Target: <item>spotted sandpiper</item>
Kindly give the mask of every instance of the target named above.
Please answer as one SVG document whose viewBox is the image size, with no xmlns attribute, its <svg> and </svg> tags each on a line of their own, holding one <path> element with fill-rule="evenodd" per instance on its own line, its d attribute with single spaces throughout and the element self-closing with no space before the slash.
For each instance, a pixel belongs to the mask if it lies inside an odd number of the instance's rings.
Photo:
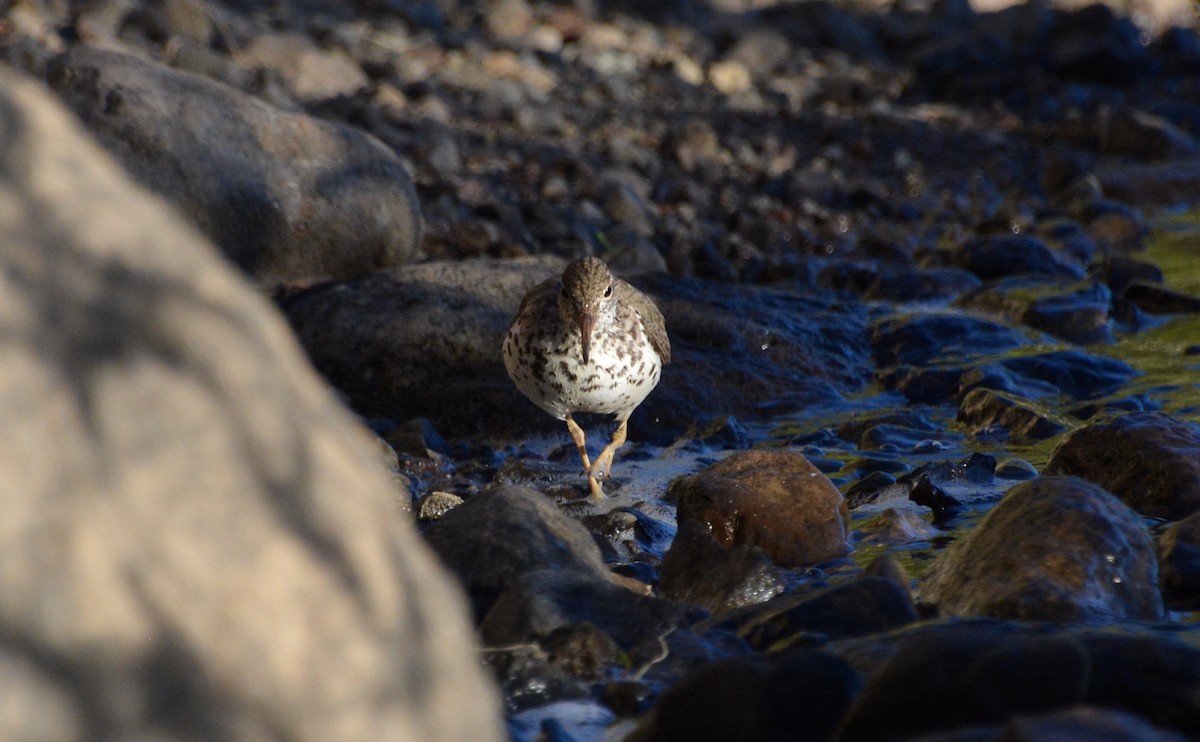
<svg viewBox="0 0 1200 742">
<path fill-rule="evenodd" d="M 615 278 L 604 263 L 593 256 L 570 262 L 560 278 L 553 278 L 535 286 L 525 296 L 502 344 L 506 371 L 522 393 L 543 410 L 566 423 L 587 475 L 592 502 L 600 502 L 604 494 L 600 480 L 610 476 L 614 453 L 625 443 L 628 418 L 659 382 L 662 366 L 670 360 L 670 345 L 662 314 L 650 299 L 622 279 Z M 577 412 L 613 415 L 618 424 L 610 442 L 592 462 L 587 452 L 585 433 L 571 416 Z"/>
</svg>

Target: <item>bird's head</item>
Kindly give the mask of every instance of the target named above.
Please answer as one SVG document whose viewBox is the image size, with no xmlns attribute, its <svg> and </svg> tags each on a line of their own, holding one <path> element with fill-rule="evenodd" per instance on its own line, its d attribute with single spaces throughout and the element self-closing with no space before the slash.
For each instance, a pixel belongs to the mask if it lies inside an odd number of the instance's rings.
<svg viewBox="0 0 1200 742">
<path fill-rule="evenodd" d="M 570 263 L 562 274 L 559 306 L 564 322 L 578 327 L 581 335 L 582 360 L 585 365 L 589 362 L 590 348 L 593 333 L 601 318 L 613 314 L 614 279 L 606 265 L 596 257 L 585 257 Z"/>
</svg>

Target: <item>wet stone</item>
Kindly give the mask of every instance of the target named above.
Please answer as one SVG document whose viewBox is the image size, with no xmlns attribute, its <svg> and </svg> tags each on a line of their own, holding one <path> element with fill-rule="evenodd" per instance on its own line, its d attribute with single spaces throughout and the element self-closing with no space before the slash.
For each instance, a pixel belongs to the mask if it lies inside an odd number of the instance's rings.
<svg viewBox="0 0 1200 742">
<path fill-rule="evenodd" d="M 1172 605 L 1191 607 L 1200 605 L 1200 512 L 1167 526 L 1159 537 L 1158 542 L 1162 560 L 1164 598 Z"/>
<path fill-rule="evenodd" d="M 997 315 L 1007 321 L 1019 323 L 1076 344 L 1107 343 L 1113 340 L 1111 313 L 1112 297 L 1107 287 L 1094 283 L 1079 283 L 1020 278 L 995 282 L 961 297 L 956 302 L 957 306 Z"/>
<path fill-rule="evenodd" d="M 639 594 L 593 575 L 562 569 L 549 569 L 525 573 L 514 580 L 500 595 L 481 623 L 480 630 L 484 642 L 493 646 L 539 640 L 564 627 L 587 622 L 626 649 L 691 620 L 703 616 L 704 612 L 658 598 Z"/>
<path fill-rule="evenodd" d="M 889 301 L 908 302 L 953 299 L 980 286 L 980 279 L 968 271 L 951 268 L 921 269 L 890 268 L 882 271 L 862 290 L 862 298 L 871 301 Z"/>
<path fill-rule="evenodd" d="M 556 569 L 596 581 L 606 581 L 609 576 L 592 536 L 579 522 L 567 516 L 545 495 L 526 487 L 511 486 L 477 495 L 447 513 L 423 532 L 425 539 L 445 564 L 459 579 L 471 600 L 477 621 L 482 620 L 508 585 L 521 575 L 538 570 Z"/>
<path fill-rule="evenodd" d="M 740 545 L 729 548 L 718 545 L 705 526 L 690 518 L 681 519 L 678 532 L 660 565 L 660 588 L 664 596 L 683 603 L 701 606 L 714 613 L 766 601 L 783 592 L 786 586 L 784 577 L 762 550 L 750 545 Z"/>
<path fill-rule="evenodd" d="M 1109 618 L 1156 620 L 1164 616 L 1159 590 L 1157 558 L 1151 536 L 1139 516 L 1105 490 L 1074 477 L 1042 477 L 1013 487 L 975 530 L 958 541 L 931 565 L 917 591 L 918 602 L 936 606 L 942 615 L 977 616 L 1064 622 Z"/>
<path fill-rule="evenodd" d="M 712 664 L 670 688 L 658 701 L 630 739 L 640 742 L 666 742 L 670 740 L 691 740 L 698 742 L 741 740 L 791 739 L 802 729 L 805 739 L 831 739 L 840 720 L 861 688 L 861 676 L 841 659 L 820 650 L 789 652 L 767 659 L 758 657 L 734 659 Z"/>
<path fill-rule="evenodd" d="M 817 645 L 829 641 L 872 634 L 898 628 L 917 620 L 917 614 L 907 590 L 891 580 L 878 577 L 861 577 L 855 580 L 814 592 L 788 595 L 775 598 L 762 605 L 752 606 L 712 618 L 696 627 L 734 631 L 757 651 L 774 652 L 793 646 Z"/>
<path fill-rule="evenodd" d="M 1095 422 L 1073 432 L 1053 453 L 1043 473 L 1079 476 L 1111 492 L 1136 511 L 1145 515 L 1173 520 L 1182 519 L 1200 510 L 1200 427 L 1160 412 L 1131 412 L 1106 421 Z"/>
<path fill-rule="evenodd" d="M 1176 733 L 1155 726 L 1148 721 L 1133 714 L 1111 709 L 1089 706 L 1081 706 L 1051 713 L 1022 715 L 995 726 L 977 726 L 941 734 L 926 735 L 921 737 L 922 742 L 1005 742 L 1009 740 L 1088 740 L 1092 742 L 1183 742 L 1186 738 Z"/>
<path fill-rule="evenodd" d="M 968 270 L 985 281 L 1020 275 L 1033 275 L 1073 279 L 1083 278 L 1083 269 L 1069 259 L 1055 254 L 1041 239 L 1026 235 L 1004 235 L 971 239 L 958 246 L 951 255 L 954 266 Z"/>
<path fill-rule="evenodd" d="M 1119 360 L 1075 350 L 1063 350 L 1002 359 L 999 363 L 1005 369 L 1027 380 L 1052 384 L 1061 393 L 1074 398 L 1083 398 L 1108 392 L 1135 377 L 1138 373 L 1131 365 Z"/>
<path fill-rule="evenodd" d="M 962 620 L 927 624 L 889 636 L 873 637 L 838 644 L 837 653 L 870 674 L 866 686 L 842 725 L 840 740 L 908 739 L 939 732 L 1002 724 L 1017 717 L 1052 713 L 1085 706 L 1103 707 L 1153 721 L 1162 727 L 1191 737 L 1199 728 L 1192 694 L 1200 687 L 1200 651 L 1168 632 L 1131 628 L 1124 629 L 1032 626 L 1014 622 Z M 950 739 L 987 739 L 991 737 L 965 736 Z"/>
<path fill-rule="evenodd" d="M 1143 311 L 1152 314 L 1196 313 L 1200 312 L 1200 297 L 1187 294 L 1153 283 L 1149 283 L 1142 280 L 1133 280 L 1125 287 L 1122 296 Z"/>
<path fill-rule="evenodd" d="M 587 697 L 589 692 L 587 684 L 551 663 L 545 651 L 535 644 L 523 644 L 518 646 L 498 648 L 486 648 L 482 650 L 483 663 L 492 673 L 502 691 L 507 710 L 511 713 L 565 699 L 578 699 Z"/>
<path fill-rule="evenodd" d="M 434 491 L 422 497 L 419 501 L 417 507 L 417 518 L 422 521 L 431 521 L 439 519 L 451 510 L 463 503 L 463 498 L 452 493 L 441 491 Z"/>
<path fill-rule="evenodd" d="M 1164 277 L 1161 269 L 1155 264 L 1122 255 L 1109 255 L 1089 267 L 1089 274 L 1103 281 L 1116 295 L 1121 295 L 1128 286 L 1135 281 L 1153 284 L 1162 284 Z"/>
<path fill-rule="evenodd" d="M 692 518 L 707 526 L 718 544 L 729 547 L 745 544 L 759 547 L 777 563 L 785 565 L 813 564 L 842 556 L 848 552 L 845 500 L 834 485 L 800 454 L 782 451 L 755 450 L 737 453 L 672 485 L 669 495 L 677 504 L 679 519 Z"/>
<path fill-rule="evenodd" d="M 870 341 L 877 363 L 883 367 L 903 364 L 924 365 L 932 362 L 976 356 L 986 353 L 997 353 L 1023 346 L 1028 342 L 1027 336 L 1019 330 L 996 322 L 957 314 L 925 314 L 885 319 L 874 324 L 870 331 Z"/>
<path fill-rule="evenodd" d="M 991 436 L 996 434 L 999 427 L 1009 438 L 1038 440 L 1052 437 L 1068 429 L 1065 423 L 1056 419 L 1050 411 L 1035 403 L 1012 395 L 984 388 L 976 388 L 965 395 L 959 407 L 957 421 L 967 426 L 974 436 Z"/>
</svg>

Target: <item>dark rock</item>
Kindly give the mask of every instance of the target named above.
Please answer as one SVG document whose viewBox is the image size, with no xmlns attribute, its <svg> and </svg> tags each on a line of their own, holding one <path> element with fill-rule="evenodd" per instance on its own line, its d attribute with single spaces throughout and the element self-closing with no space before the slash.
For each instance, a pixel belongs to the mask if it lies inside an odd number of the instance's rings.
<svg viewBox="0 0 1200 742">
<path fill-rule="evenodd" d="M 710 665 L 668 690 L 634 733 L 627 738 L 631 742 L 666 742 L 676 740 L 699 742 L 748 742 L 772 739 L 832 739 L 839 722 L 861 687 L 861 678 L 843 660 L 818 650 L 786 653 L 768 660 L 758 657 L 730 660 Z"/>
<path fill-rule="evenodd" d="M 1019 330 L 983 319 L 955 314 L 916 314 L 880 320 L 870 328 L 870 343 L 877 362 L 881 367 L 905 364 L 924 365 L 936 360 L 958 359 L 1014 349 L 1029 342 L 1027 336 Z"/>
<path fill-rule="evenodd" d="M 100 140 L 141 183 L 169 199 L 237 265 L 264 283 L 299 278 L 354 276 L 410 260 L 419 248 L 421 221 L 414 185 L 398 158 L 381 143 L 349 127 L 275 109 L 261 101 L 219 83 L 119 53 L 79 45 L 54 60 L 48 74 L 49 83 Z"/>
<path fill-rule="evenodd" d="M 1121 109 L 1105 119 L 1100 134 L 1101 150 L 1107 153 L 1128 154 L 1147 159 L 1181 159 L 1200 155 L 1200 142 L 1191 135 L 1162 117 L 1134 109 Z"/>
<path fill-rule="evenodd" d="M 0 68 L 0 184 L 5 216 L 0 222 L 0 356 L 0 476 L 7 485 L 0 506 L 6 536 L 0 543 L 6 585 L 0 639 L 5 704 L 0 704 L 0 737 L 15 739 L 150 738 L 250 740 L 269 738 L 499 740 L 500 707 L 478 662 L 463 600 L 407 522 L 375 441 L 315 378 L 273 309 L 164 203 L 133 183 L 40 83 Z"/>
<path fill-rule="evenodd" d="M 909 500 L 933 511 L 934 522 L 940 524 L 955 516 L 962 507 L 962 503 L 934 483 L 926 472 L 920 470 L 898 481 L 909 486 Z"/>
<path fill-rule="evenodd" d="M 1200 512 L 1172 524 L 1163 531 L 1158 540 L 1161 557 L 1162 579 L 1164 597 L 1170 604 L 1190 606 L 1200 604 Z"/>
<path fill-rule="evenodd" d="M 1190 313 L 1200 313 L 1200 297 L 1194 296 L 1170 289 L 1155 283 L 1149 283 L 1139 280 L 1133 280 L 1125 287 L 1122 297 L 1142 310 L 1151 314 Z"/>
<path fill-rule="evenodd" d="M 793 646 L 804 646 L 891 630 L 916 621 L 917 614 L 906 588 L 888 579 L 877 577 L 862 577 L 855 580 L 815 592 L 777 597 L 761 605 L 751 606 L 719 616 L 699 625 L 698 629 L 717 628 L 735 632 L 758 652 L 775 652 Z"/>
<path fill-rule="evenodd" d="M 869 284 L 862 293 L 864 299 L 874 301 L 892 301 L 907 302 L 952 299 L 979 286 L 980 279 L 968 271 L 952 268 L 913 269 L 909 268 L 889 268 L 881 271 Z"/>
<path fill-rule="evenodd" d="M 1022 459 L 1014 458 L 1007 459 L 998 463 L 995 470 L 995 477 L 1000 479 L 1013 480 L 1025 480 L 1035 478 L 1038 474 L 1036 467 L 1029 462 Z"/>
<path fill-rule="evenodd" d="M 957 421 L 967 426 L 974 436 L 993 434 L 996 427 L 1003 428 L 1011 438 L 1043 439 L 1055 436 L 1067 429 L 1067 425 L 1056 419 L 1052 413 L 1036 403 L 1004 393 L 984 388 L 975 388 L 964 396 L 958 410 Z"/>
<path fill-rule="evenodd" d="M 900 545 L 929 540 L 943 534 L 940 530 L 928 522 L 919 514 L 911 510 L 895 508 L 886 508 L 870 521 L 855 530 L 860 535 L 859 544 Z"/>
<path fill-rule="evenodd" d="M 843 497 L 825 475 L 814 467 L 800 454 L 781 451 L 755 450 L 737 453 L 672 485 L 670 495 L 676 501 L 680 520 L 692 518 L 705 525 L 719 544 L 727 548 L 745 544 L 759 547 L 778 563 L 791 566 L 813 564 L 842 556 L 848 552 L 846 517 L 847 507 Z"/>
<path fill-rule="evenodd" d="M 1045 474 L 1075 475 L 1095 483 L 1115 495 L 1140 514 L 1174 520 L 1182 519 L 1200 510 L 1200 427 L 1159 412 L 1131 412 L 1106 421 L 1096 422 L 1075 431 L 1058 446 L 1044 470 Z"/>
<path fill-rule="evenodd" d="M 1136 281 L 1152 284 L 1161 284 L 1164 278 L 1161 269 L 1155 264 L 1122 255 L 1110 255 L 1091 266 L 1089 272 L 1095 277 L 1103 281 L 1115 295 L 1122 295 L 1127 286 Z"/>
<path fill-rule="evenodd" d="M 1032 275 L 1058 278 L 1079 279 L 1084 275 L 1082 268 L 1070 261 L 1057 255 L 1041 239 L 1026 235 L 1001 235 L 997 236 L 970 239 L 957 247 L 951 257 L 954 265 L 970 271 L 985 281 L 1020 275 Z"/>
<path fill-rule="evenodd" d="M 505 373 L 499 350 L 508 325 L 527 288 L 561 271 L 561 263 L 544 260 L 471 260 L 455 262 L 431 262 L 382 273 L 358 281 L 324 285 L 284 298 L 281 306 L 317 369 L 362 413 L 397 419 L 425 417 L 447 435 L 509 434 L 539 430 L 564 430 L 562 424 L 533 407 L 518 392 Z"/>
<path fill-rule="evenodd" d="M 619 660 L 620 648 L 610 636 L 599 628 L 587 622 L 563 625 L 541 638 L 540 643 L 547 653 L 550 662 L 573 676 L 588 680 L 601 680 Z"/>
<path fill-rule="evenodd" d="M 657 274 L 633 279 L 632 283 L 655 297 L 664 315 L 672 343 L 672 362 L 665 367 L 660 385 L 631 417 L 630 430 L 657 431 L 686 430 L 701 418 L 732 414 L 741 417 L 761 416 L 763 403 L 770 401 L 778 410 L 799 409 L 816 400 L 824 401 L 861 386 L 870 378 L 863 307 L 817 290 L 783 290 L 738 286 Z"/>
<path fill-rule="evenodd" d="M 885 426 L 885 430 L 902 429 L 926 433 L 936 432 L 939 428 L 925 416 L 914 410 L 903 409 L 887 413 L 866 415 L 843 423 L 836 427 L 835 431 L 839 438 L 862 447 L 864 437 L 871 435 L 871 431 L 880 426 Z"/>
<path fill-rule="evenodd" d="M 1029 355 L 1006 358 L 998 362 L 1002 367 L 1022 377 L 1025 384 L 1030 381 L 1050 383 L 1063 394 L 1078 399 L 1109 392 L 1139 374 L 1131 365 L 1117 359 L 1091 354 L 1076 350 L 1062 350 Z"/>
<path fill-rule="evenodd" d="M 1008 279 L 993 283 L 964 295 L 955 302 L 957 306 L 997 315 L 1005 320 L 1026 325 L 1034 329 L 1077 344 L 1106 343 L 1113 341 L 1111 314 L 1112 295 L 1107 287 L 1096 283 L 1082 284 L 1041 279 L 1018 278 Z"/>
<path fill-rule="evenodd" d="M 1158 586 L 1158 566 L 1152 538 L 1138 515 L 1101 488 L 1074 477 L 1044 477 L 1014 486 L 975 530 L 957 542 L 931 565 L 918 589 L 918 602 L 937 606 L 942 615 L 973 615 L 1064 622 L 1109 618 L 1160 619 L 1164 614 Z"/>
<path fill-rule="evenodd" d="M 701 606 L 714 613 L 766 601 L 783 592 L 786 586 L 783 576 L 761 549 L 751 545 L 738 545 L 728 549 L 716 543 L 707 527 L 690 518 L 681 518 L 677 534 L 660 565 L 660 588 L 664 596 L 680 602 Z"/>
<path fill-rule="evenodd" d="M 554 631 L 586 622 L 610 637 L 620 646 L 626 649 L 648 639 L 652 639 L 683 623 L 689 616 L 689 608 L 666 600 L 636 593 L 595 575 L 560 568 L 528 572 L 520 575 L 502 592 L 482 622 L 480 630 L 485 643 L 495 646 L 546 639 Z"/>
<path fill-rule="evenodd" d="M 482 620 L 505 589 L 520 576 L 530 572 L 551 569 L 577 573 L 592 580 L 605 581 L 608 574 L 598 549 L 589 532 L 577 521 L 567 516 L 548 498 L 535 490 L 515 485 L 477 495 L 447 513 L 424 531 L 424 536 L 444 563 L 457 575 L 471 598 L 477 621 Z"/>
<path fill-rule="evenodd" d="M 507 710 L 511 713 L 567 699 L 580 699 L 588 696 L 589 689 L 586 683 L 562 668 L 553 664 L 545 651 L 536 644 L 526 643 L 518 646 L 482 649 L 483 663 L 493 674 L 503 693 Z"/>
<path fill-rule="evenodd" d="M 1136 715 L 1191 737 L 1200 726 L 1194 693 L 1200 685 L 1200 651 L 1165 631 L 1061 628 L 989 621 L 955 621 L 929 624 L 883 636 L 842 642 L 835 650 L 853 666 L 870 665 L 870 678 L 841 727 L 842 740 L 910 739 L 925 734 L 1003 724 L 1017 717 L 1055 713 L 1085 705 Z M 960 739 L 992 739 L 967 735 Z"/>
<path fill-rule="evenodd" d="M 1117 16 L 1110 7 L 1100 4 L 1093 4 L 1072 12 L 1061 14 L 1049 36 L 1050 44 L 1047 50 L 1049 65 L 1055 73 L 1085 81 L 1112 84 L 1129 83 L 1148 68 L 1147 50 L 1140 40 L 1140 32 L 1130 19 Z"/>
<path fill-rule="evenodd" d="M 1184 742 L 1184 736 L 1156 727 L 1146 720 L 1125 712 L 1088 706 L 1079 706 L 1064 710 L 1038 715 L 1017 716 L 1003 724 L 989 727 L 969 727 L 946 733 L 921 736 L 921 742 L 1031 742 L 1035 740 L 1087 740 L 1091 742 Z"/>
</svg>

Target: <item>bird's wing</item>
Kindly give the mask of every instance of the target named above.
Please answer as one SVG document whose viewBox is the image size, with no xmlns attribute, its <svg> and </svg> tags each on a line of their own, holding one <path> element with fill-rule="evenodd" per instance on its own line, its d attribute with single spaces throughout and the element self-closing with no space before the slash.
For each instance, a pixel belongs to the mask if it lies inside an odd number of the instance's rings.
<svg viewBox="0 0 1200 742">
<path fill-rule="evenodd" d="M 671 350 L 669 337 L 667 333 L 663 316 L 653 300 L 624 281 L 617 278 L 615 284 L 622 293 L 622 300 L 637 311 L 641 317 L 648 338 L 652 346 L 665 365 L 670 361 Z"/>
</svg>

